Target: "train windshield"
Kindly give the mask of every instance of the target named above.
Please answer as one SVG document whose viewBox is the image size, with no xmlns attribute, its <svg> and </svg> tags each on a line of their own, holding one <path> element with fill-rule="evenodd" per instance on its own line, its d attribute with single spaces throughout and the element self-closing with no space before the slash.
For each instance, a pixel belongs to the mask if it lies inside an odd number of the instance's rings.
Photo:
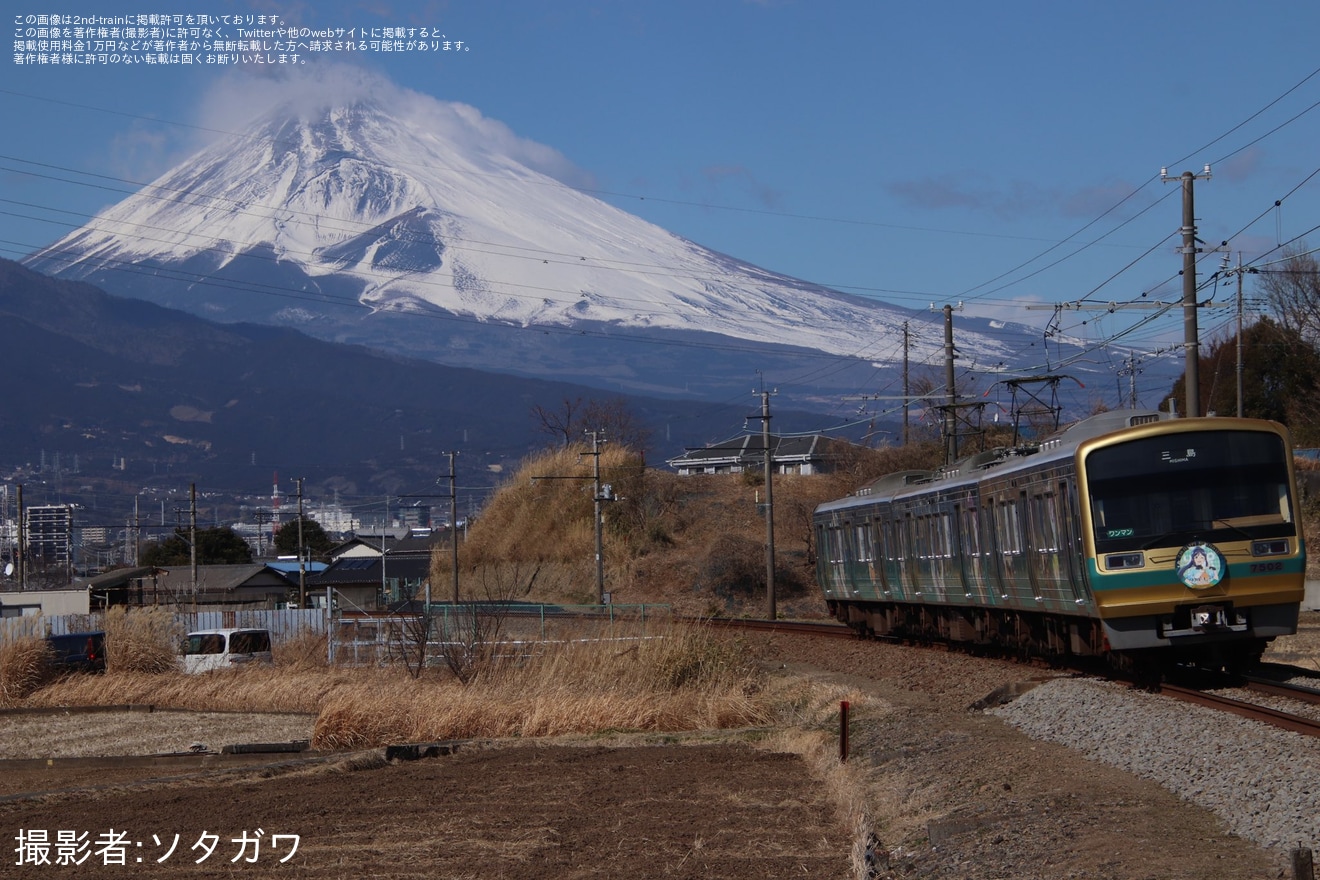
<svg viewBox="0 0 1320 880">
<path fill-rule="evenodd" d="M 1194 539 L 1224 541 L 1295 536 L 1286 446 L 1277 434 L 1251 431 L 1198 431 L 1150 437 L 1096 449 L 1085 460 L 1097 553 L 1180 546 Z"/>
</svg>

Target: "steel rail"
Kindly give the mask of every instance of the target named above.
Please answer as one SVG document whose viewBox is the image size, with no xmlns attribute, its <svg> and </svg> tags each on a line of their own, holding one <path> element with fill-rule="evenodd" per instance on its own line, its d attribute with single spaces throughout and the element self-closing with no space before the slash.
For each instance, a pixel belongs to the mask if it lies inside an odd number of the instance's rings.
<svg viewBox="0 0 1320 880">
<path fill-rule="evenodd" d="M 1253 691 L 1296 700 L 1307 703 L 1320 705 L 1320 689 L 1302 685 L 1289 684 L 1255 676 L 1241 676 L 1246 683 L 1245 687 Z"/>
<path fill-rule="evenodd" d="M 1159 686 L 1159 693 L 1190 703 L 1204 706 L 1309 736 L 1320 737 L 1320 721 L 1291 714 L 1267 707 L 1208 693 L 1197 689 L 1164 683 Z"/>
</svg>

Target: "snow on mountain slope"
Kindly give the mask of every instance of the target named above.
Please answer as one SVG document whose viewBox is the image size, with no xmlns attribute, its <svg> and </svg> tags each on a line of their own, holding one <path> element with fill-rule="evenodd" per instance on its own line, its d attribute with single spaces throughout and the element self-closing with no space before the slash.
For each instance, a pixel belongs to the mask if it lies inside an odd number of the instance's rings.
<svg viewBox="0 0 1320 880">
<path fill-rule="evenodd" d="M 526 149 L 507 150 L 508 138 L 487 137 L 494 124 L 469 107 L 393 88 L 387 101 L 359 99 L 306 112 L 282 106 L 240 134 L 205 148 L 139 192 L 103 212 L 82 228 L 23 262 L 61 277 L 89 278 L 107 266 L 129 263 L 219 271 L 241 256 L 255 254 L 285 270 L 295 268 L 311 279 L 351 280 L 355 296 L 374 311 L 442 310 L 487 321 L 522 326 L 575 326 L 586 322 L 652 330 L 696 331 L 889 362 L 901 355 L 901 325 L 912 313 L 767 271 L 699 246 L 559 182 L 529 161 Z M 999 336 L 960 328 L 959 346 L 985 363 L 1016 359 Z M 937 331 L 912 335 L 914 361 L 937 360 L 943 342 Z M 190 296 L 220 298 L 226 291 L 210 289 Z"/>
</svg>

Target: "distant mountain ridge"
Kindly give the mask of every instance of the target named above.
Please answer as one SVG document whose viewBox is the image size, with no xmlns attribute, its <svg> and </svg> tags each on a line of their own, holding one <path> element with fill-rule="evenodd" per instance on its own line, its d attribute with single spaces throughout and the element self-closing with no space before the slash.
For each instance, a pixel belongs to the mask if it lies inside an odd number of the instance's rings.
<svg viewBox="0 0 1320 880">
<path fill-rule="evenodd" d="M 7 379 L 7 404 L 0 412 L 0 466 L 14 467 L 48 452 L 81 462 L 84 474 L 109 474 L 112 460 L 125 480 L 143 483 L 169 475 L 214 486 L 268 488 L 271 469 L 306 479 L 320 492 L 393 495 L 433 486 L 447 451 L 458 451 L 463 486 L 480 487 L 497 483 L 501 469 L 551 441 L 532 418 L 533 406 L 555 409 L 565 399 L 621 400 L 640 424 L 653 433 L 652 461 L 678 455 L 686 448 L 725 438 L 742 422 L 744 406 L 712 407 L 601 393 L 588 387 L 488 373 L 389 356 L 365 348 L 316 340 L 292 329 L 246 324 L 220 324 L 143 301 L 111 296 L 87 284 L 50 279 L 7 260 L 0 260 L 0 324 L 5 328 L 6 344 L 0 347 L 0 367 Z M 784 411 L 788 429 L 809 427 L 817 417 Z"/>
<path fill-rule="evenodd" d="M 454 365 L 560 379 L 623 391 L 708 400 L 725 399 L 758 374 L 778 383 L 798 383 L 798 404 L 824 410 L 892 379 L 903 353 L 905 325 L 912 364 L 937 364 L 944 357 L 941 316 L 902 309 L 768 271 L 701 247 L 555 180 L 490 136 L 489 123 L 473 109 L 398 90 L 386 101 L 357 100 L 303 114 L 286 107 L 266 115 L 245 132 L 208 147 L 63 239 L 24 260 L 29 267 L 213 318 L 294 326 L 320 338 L 355 343 Z M 960 317 L 957 343 L 967 369 L 1041 371 L 1044 358 L 1037 330 Z"/>
</svg>

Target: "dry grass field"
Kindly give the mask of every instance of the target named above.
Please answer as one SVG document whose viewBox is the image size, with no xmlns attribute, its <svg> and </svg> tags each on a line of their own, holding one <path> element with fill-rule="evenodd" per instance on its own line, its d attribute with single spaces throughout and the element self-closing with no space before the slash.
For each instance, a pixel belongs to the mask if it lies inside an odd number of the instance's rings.
<svg viewBox="0 0 1320 880">
<path fill-rule="evenodd" d="M 129 832 L 145 859 L 137 870 L 149 876 L 263 876 L 269 870 L 217 860 L 199 865 L 193 852 L 155 864 L 162 852 L 153 842 L 182 836 L 189 846 L 203 834 L 298 834 L 302 842 L 290 874 L 310 878 L 628 876 L 645 877 L 848 877 L 861 818 L 861 799 L 835 758 L 828 722 L 843 690 L 767 673 L 751 646 L 700 626 L 613 633 L 612 641 L 577 642 L 513 663 L 496 663 L 464 686 L 438 671 L 414 678 L 403 669 L 335 669 L 311 664 L 204 674 L 113 672 L 62 678 L 28 693 L 24 707 L 150 703 L 211 711 L 0 716 L 5 757 L 52 757 L 54 762 L 8 763 L 0 781 L 0 820 L 12 841 L 25 829 Z M 263 768 L 214 756 L 129 766 L 89 756 L 178 752 L 197 742 L 209 746 L 300 738 L 332 754 L 267 759 Z M 458 754 L 439 760 L 386 765 L 378 747 L 384 743 L 462 739 Z M 14 864 L 4 876 L 89 876 L 70 867 Z"/>
</svg>

